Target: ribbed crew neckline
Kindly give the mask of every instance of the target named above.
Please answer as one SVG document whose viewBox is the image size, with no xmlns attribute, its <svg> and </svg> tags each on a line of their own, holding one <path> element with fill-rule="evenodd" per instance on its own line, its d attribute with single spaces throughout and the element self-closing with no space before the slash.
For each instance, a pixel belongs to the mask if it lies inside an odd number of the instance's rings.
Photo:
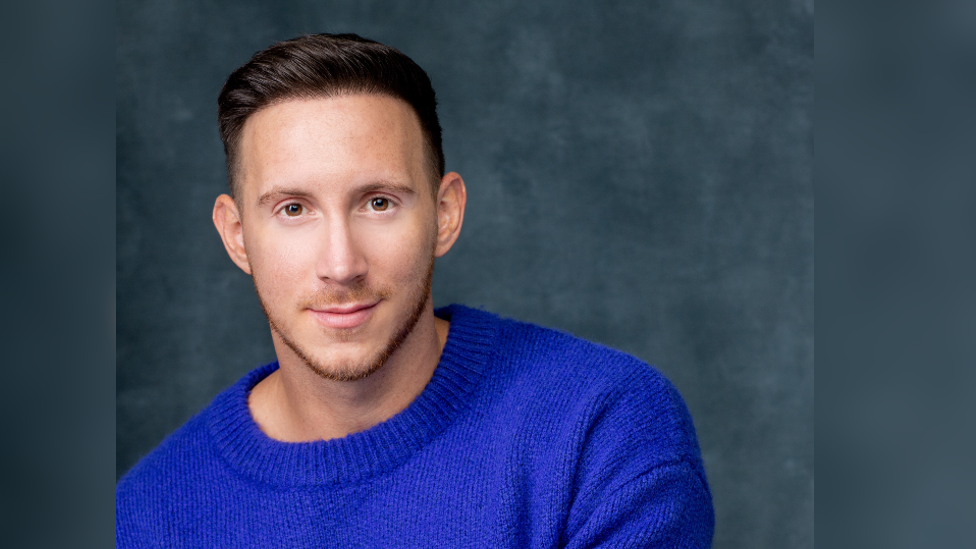
<svg viewBox="0 0 976 549">
<path fill-rule="evenodd" d="M 253 370 L 233 386 L 216 397 L 207 419 L 209 430 L 215 449 L 229 466 L 251 480 L 279 487 L 358 483 L 389 471 L 401 464 L 450 425 L 471 402 L 469 397 L 480 381 L 494 344 L 498 318 L 489 313 L 456 305 L 437 310 L 436 315 L 451 322 L 448 337 L 438 365 L 424 390 L 407 408 L 385 421 L 364 431 L 333 440 L 295 443 L 277 441 L 264 434 L 253 420 L 246 402 L 251 389 L 278 368 L 277 362 Z"/>
</svg>

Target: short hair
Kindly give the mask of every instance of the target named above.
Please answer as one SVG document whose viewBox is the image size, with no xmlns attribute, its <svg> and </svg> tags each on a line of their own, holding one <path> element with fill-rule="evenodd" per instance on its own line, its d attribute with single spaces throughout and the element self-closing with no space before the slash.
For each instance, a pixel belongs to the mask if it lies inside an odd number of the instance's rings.
<svg viewBox="0 0 976 549">
<path fill-rule="evenodd" d="M 218 125 L 226 157 L 230 194 L 237 200 L 239 196 L 239 149 L 242 130 L 248 118 L 259 110 L 290 99 L 325 98 L 356 94 L 386 95 L 403 101 L 410 105 L 418 117 L 424 140 L 427 169 L 431 178 L 432 192 L 435 198 L 445 167 L 435 96 L 428 74 L 411 59 L 396 49 L 353 34 L 323 34 L 303 36 L 277 43 L 258 53 L 230 75 L 218 98 Z"/>
</svg>

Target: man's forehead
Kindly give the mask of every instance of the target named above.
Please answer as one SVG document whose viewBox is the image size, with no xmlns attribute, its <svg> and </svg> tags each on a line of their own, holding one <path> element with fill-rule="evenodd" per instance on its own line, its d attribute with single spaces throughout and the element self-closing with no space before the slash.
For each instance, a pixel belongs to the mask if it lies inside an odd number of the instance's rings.
<svg viewBox="0 0 976 549">
<path fill-rule="evenodd" d="M 364 95 L 360 94 L 308 99 L 289 99 L 261 109 L 249 118 L 242 132 L 240 159 L 246 194 L 248 187 L 262 195 L 273 187 L 287 187 L 324 178 L 357 179 L 358 183 L 387 181 L 395 184 L 408 185 L 418 178 L 424 179 L 424 143 L 418 117 L 406 102 L 384 95 Z"/>
</svg>

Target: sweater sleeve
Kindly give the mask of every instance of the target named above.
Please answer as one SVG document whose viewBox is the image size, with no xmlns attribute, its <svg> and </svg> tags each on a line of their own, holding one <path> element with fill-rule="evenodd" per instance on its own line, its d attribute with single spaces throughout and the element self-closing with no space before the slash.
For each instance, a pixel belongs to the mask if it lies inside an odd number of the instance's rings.
<svg viewBox="0 0 976 549">
<path fill-rule="evenodd" d="M 648 548 L 704 548 L 710 545 L 714 527 L 713 510 L 709 493 L 701 477 L 687 461 L 680 461 L 658 467 L 641 475 L 601 498 L 581 526 L 566 543 L 566 548 L 575 549 L 595 547 Z"/>
</svg>

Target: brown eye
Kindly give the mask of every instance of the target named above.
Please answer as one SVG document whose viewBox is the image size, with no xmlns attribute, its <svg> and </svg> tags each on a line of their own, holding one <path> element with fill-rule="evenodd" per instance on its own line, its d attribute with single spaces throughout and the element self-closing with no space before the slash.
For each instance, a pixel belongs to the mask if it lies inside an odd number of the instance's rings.
<svg viewBox="0 0 976 549">
<path fill-rule="evenodd" d="M 388 209 L 389 205 L 389 199 L 379 197 L 373 198 L 370 202 L 371 207 L 375 211 L 384 211 Z"/>
<path fill-rule="evenodd" d="M 285 206 L 284 211 L 287 216 L 295 217 L 301 215 L 303 212 L 303 208 L 300 204 L 295 203 Z"/>
</svg>

